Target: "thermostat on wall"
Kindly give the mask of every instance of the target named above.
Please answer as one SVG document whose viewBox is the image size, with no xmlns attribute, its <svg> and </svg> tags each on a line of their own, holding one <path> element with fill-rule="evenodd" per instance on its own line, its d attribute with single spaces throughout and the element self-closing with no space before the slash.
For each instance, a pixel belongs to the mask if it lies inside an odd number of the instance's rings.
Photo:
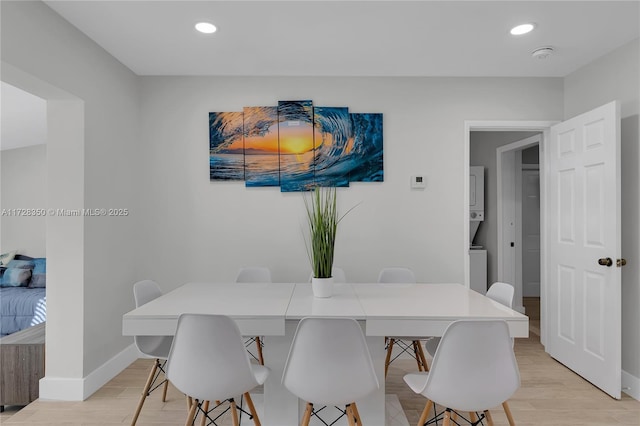
<svg viewBox="0 0 640 426">
<path fill-rule="evenodd" d="M 411 176 L 411 188 L 414 189 L 422 189 L 426 188 L 426 179 L 425 177 L 421 175 L 416 175 L 418 176 Z"/>
</svg>

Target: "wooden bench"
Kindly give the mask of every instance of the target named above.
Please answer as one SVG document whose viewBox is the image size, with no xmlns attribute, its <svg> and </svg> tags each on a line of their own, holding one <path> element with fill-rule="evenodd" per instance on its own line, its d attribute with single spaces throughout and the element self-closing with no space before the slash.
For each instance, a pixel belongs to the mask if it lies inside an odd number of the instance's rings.
<svg viewBox="0 0 640 426">
<path fill-rule="evenodd" d="M 0 412 L 4 410 L 4 405 L 27 405 L 39 397 L 39 380 L 44 377 L 45 355 L 45 322 L 4 337 L 0 339 Z"/>
</svg>

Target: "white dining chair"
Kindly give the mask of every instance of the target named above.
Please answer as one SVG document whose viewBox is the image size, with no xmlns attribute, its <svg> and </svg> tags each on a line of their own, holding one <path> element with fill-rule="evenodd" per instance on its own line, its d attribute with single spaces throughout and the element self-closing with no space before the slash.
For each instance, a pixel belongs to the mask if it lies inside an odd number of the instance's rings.
<svg viewBox="0 0 640 426">
<path fill-rule="evenodd" d="M 489 409 L 507 401 L 520 386 L 520 378 L 507 323 L 502 320 L 482 320 L 472 321 L 462 320 L 451 323 L 443 335 L 428 373 L 410 373 L 404 376 L 404 381 L 416 393 L 421 394 L 427 398 L 427 402 L 418 422 L 419 426 L 425 424 L 431 409 L 436 404 L 445 407 L 443 426 L 450 426 L 453 416 L 457 417 L 460 412 L 470 413 L 470 423 L 477 424 L 486 418 L 490 426 L 494 423 Z M 513 418 L 508 422 L 512 424 Z"/>
<path fill-rule="evenodd" d="M 134 336 L 134 343 L 140 353 L 146 358 L 155 359 L 151 369 L 132 420 L 131 425 L 135 425 L 141 412 L 143 406 L 148 395 L 158 387 L 163 386 L 162 402 L 166 402 L 166 397 L 168 385 L 166 378 L 156 385 L 156 382 L 160 379 L 160 375 L 165 373 L 165 364 L 167 360 L 173 339 L 173 336 Z M 134 283 L 133 290 L 136 309 L 137 308 L 159 297 L 163 294 L 158 284 L 151 280 L 145 280 Z"/>
<path fill-rule="evenodd" d="M 176 332 L 167 363 L 167 376 L 175 387 L 193 400 L 185 424 L 191 425 L 199 413 L 211 421 L 208 413 L 228 401 L 234 426 L 239 426 L 238 411 L 234 398 L 240 395 L 244 397 L 255 425 L 260 426 L 259 418 L 249 392 L 256 387 L 263 384 L 268 376 L 270 370 L 262 365 L 252 364 L 246 351 L 241 334 L 234 320 L 224 315 L 190 314 L 185 313 L 179 316 Z M 214 409 L 208 410 L 209 401 L 218 401 Z"/>
<path fill-rule="evenodd" d="M 428 371 L 429 369 L 425 355 L 422 346 L 421 340 L 427 339 L 429 336 L 386 336 L 385 378 L 390 364 L 404 353 L 410 353 L 416 361 L 419 371 Z M 398 284 L 403 283 L 416 283 L 415 273 L 410 269 L 401 267 L 390 267 L 381 270 L 378 277 L 378 283 Z M 397 355 L 392 358 L 394 345 L 401 349 Z"/>
<path fill-rule="evenodd" d="M 270 269 L 266 267 L 244 267 L 240 269 L 236 277 L 236 282 L 241 283 L 272 283 L 271 273 Z"/>
<path fill-rule="evenodd" d="M 495 282 L 490 287 L 486 294 L 486 296 L 507 307 L 512 308 L 514 295 L 514 288 L 511 284 L 500 282 Z M 427 340 L 425 347 L 430 356 L 434 356 L 440 341 L 441 337 L 434 337 Z"/>
<path fill-rule="evenodd" d="M 378 283 L 416 283 L 416 278 L 414 273 L 411 269 L 402 267 L 389 267 L 381 270 L 378 277 Z"/>
<path fill-rule="evenodd" d="M 317 415 L 313 404 L 327 406 L 345 406 L 345 412 L 349 426 L 362 425 L 356 402 L 378 389 L 379 385 L 374 369 L 372 360 L 361 328 L 356 320 L 349 318 L 326 318 L 315 317 L 302 319 L 298 324 L 284 369 L 282 384 L 294 395 L 306 402 L 306 407 L 300 426 L 308 426 L 312 415 Z"/>
<path fill-rule="evenodd" d="M 491 285 L 486 294 L 486 296 L 498 302 L 507 307 L 512 308 L 513 306 L 513 300 L 515 291 L 513 286 L 510 284 L 502 282 L 496 282 Z"/>
<path fill-rule="evenodd" d="M 496 282 L 491 285 L 486 294 L 486 296 L 507 307 L 512 308 L 514 295 L 515 291 L 513 286 L 510 284 L 502 282 Z M 441 339 L 440 337 L 433 337 L 425 342 L 425 348 L 431 356 L 435 355 Z M 502 405 L 508 420 L 510 426 L 514 426 L 515 424 L 510 408 L 507 401 L 503 401 Z M 513 345 L 513 338 L 512 341 L 512 347 Z"/>
<path fill-rule="evenodd" d="M 238 272 L 236 279 L 236 283 L 271 283 L 272 281 L 270 268 L 265 267 L 243 267 Z M 245 345 L 251 356 L 255 358 L 261 365 L 264 365 L 264 359 L 263 352 L 264 342 L 261 336 L 252 336 L 245 340 Z M 255 355 L 247 348 L 255 342 L 257 355 Z"/>
</svg>

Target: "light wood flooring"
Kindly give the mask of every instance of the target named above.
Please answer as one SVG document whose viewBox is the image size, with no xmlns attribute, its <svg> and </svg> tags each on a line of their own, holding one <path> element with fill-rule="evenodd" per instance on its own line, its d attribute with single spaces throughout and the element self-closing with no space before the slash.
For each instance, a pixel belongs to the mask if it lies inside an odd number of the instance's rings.
<svg viewBox="0 0 640 426">
<path fill-rule="evenodd" d="M 548 356 L 540 344 L 538 335 L 532 333 L 529 339 L 516 339 L 515 349 L 521 375 L 521 387 L 509 402 L 514 417 L 518 426 L 563 425 L 640 425 L 640 403 L 624 394 L 621 401 L 614 400 Z M 129 425 L 150 366 L 150 360 L 138 360 L 84 402 L 73 402 L 36 401 L 18 411 L 19 407 L 9 407 L 0 417 L 1 425 L 53 425 L 77 426 L 88 425 Z M 184 397 L 174 388 L 170 388 L 167 403 L 161 403 L 159 391 L 154 393 L 148 398 L 137 425 L 183 425 L 186 417 L 186 405 Z M 391 364 L 386 384 L 388 393 L 397 394 L 411 426 L 416 424 L 425 402 L 422 396 L 413 394 L 401 379 L 405 373 L 415 370 L 415 363 L 407 359 L 400 359 Z M 499 406 L 492 411 L 496 425 L 507 425 L 506 417 Z M 231 422 L 226 420 L 223 424 L 228 426 Z"/>
</svg>

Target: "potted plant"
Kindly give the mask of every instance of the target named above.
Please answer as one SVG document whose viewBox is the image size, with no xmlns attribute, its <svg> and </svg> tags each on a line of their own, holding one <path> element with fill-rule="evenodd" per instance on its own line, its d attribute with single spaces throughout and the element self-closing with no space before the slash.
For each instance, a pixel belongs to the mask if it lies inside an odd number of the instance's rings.
<svg viewBox="0 0 640 426">
<path fill-rule="evenodd" d="M 305 197 L 305 204 L 309 228 L 309 240 L 307 244 L 307 250 L 313 271 L 312 280 L 313 292 L 316 297 L 331 297 L 333 290 L 333 282 L 332 273 L 337 225 L 351 209 L 340 217 L 337 210 L 336 188 L 332 187 L 328 188 L 314 187 L 310 197 Z"/>
</svg>

